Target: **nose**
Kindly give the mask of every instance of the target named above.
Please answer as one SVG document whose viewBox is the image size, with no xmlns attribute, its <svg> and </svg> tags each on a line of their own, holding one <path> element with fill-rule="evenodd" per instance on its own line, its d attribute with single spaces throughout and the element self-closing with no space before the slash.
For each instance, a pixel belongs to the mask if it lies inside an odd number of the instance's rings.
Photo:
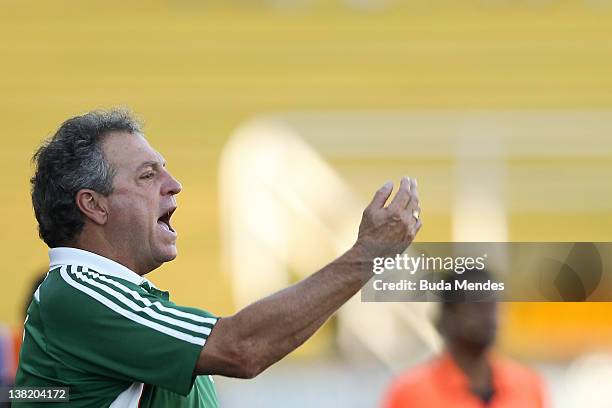
<svg viewBox="0 0 612 408">
<path fill-rule="evenodd" d="M 164 187 L 162 193 L 164 195 L 175 195 L 181 192 L 182 188 L 182 187 L 181 183 L 177 180 L 168 172 L 167 175 L 168 177 L 166 183 L 164 183 Z"/>
</svg>

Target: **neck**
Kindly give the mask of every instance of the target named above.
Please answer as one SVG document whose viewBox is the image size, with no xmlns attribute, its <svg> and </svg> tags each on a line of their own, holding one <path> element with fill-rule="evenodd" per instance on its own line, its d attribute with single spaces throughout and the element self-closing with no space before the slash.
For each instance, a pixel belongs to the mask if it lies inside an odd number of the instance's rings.
<svg viewBox="0 0 612 408">
<path fill-rule="evenodd" d="M 75 248 L 85 250 L 99 255 L 116 262 L 128 268 L 139 275 L 143 276 L 152 269 L 143 268 L 133 256 L 126 255 L 125 251 L 122 251 L 115 247 L 106 237 L 93 234 L 88 234 L 82 233 L 73 245 Z"/>
<path fill-rule="evenodd" d="M 455 362 L 468 378 L 473 389 L 483 389 L 491 386 L 491 369 L 487 357 L 487 353 L 488 349 L 486 347 L 482 348 L 467 347 L 462 344 L 448 344 L 448 349 Z"/>
</svg>

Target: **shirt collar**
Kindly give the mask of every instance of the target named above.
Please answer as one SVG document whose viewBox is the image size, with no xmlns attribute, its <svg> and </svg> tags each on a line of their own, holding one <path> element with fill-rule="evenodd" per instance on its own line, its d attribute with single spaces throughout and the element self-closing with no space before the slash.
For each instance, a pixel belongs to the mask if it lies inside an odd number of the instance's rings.
<svg viewBox="0 0 612 408">
<path fill-rule="evenodd" d="M 467 377 L 457 364 L 450 353 L 447 351 L 440 356 L 436 362 L 436 367 L 439 371 L 440 375 L 444 376 L 444 381 L 442 382 L 448 386 L 462 388 L 469 388 L 469 381 Z"/>
<path fill-rule="evenodd" d="M 449 386 L 465 389 L 469 389 L 470 385 L 468 377 L 466 375 L 458 365 L 449 351 L 444 351 L 435 362 L 435 366 L 438 372 L 439 377 L 444 377 L 443 383 Z M 489 352 L 486 356 L 490 366 L 492 374 L 492 385 L 495 392 L 497 393 L 506 386 L 503 376 L 503 368 L 499 359 L 494 352 Z"/>
<path fill-rule="evenodd" d="M 49 249 L 50 268 L 61 265 L 74 265 L 85 266 L 93 270 L 98 273 L 115 277 L 129 281 L 137 285 L 141 285 L 146 282 L 153 287 L 155 287 L 149 280 L 139 275 L 123 265 L 103 256 L 88 251 L 70 247 L 58 247 Z"/>
</svg>

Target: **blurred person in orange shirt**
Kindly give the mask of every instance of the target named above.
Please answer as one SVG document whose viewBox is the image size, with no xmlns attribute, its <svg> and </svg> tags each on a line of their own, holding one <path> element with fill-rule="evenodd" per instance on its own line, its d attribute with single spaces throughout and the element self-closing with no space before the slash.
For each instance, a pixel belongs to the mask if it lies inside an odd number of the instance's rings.
<svg viewBox="0 0 612 408">
<path fill-rule="evenodd" d="M 473 302 L 457 301 L 456 294 L 446 290 L 438 322 L 438 328 L 445 342 L 443 353 L 428 362 L 406 372 L 394 380 L 384 396 L 382 407 L 387 408 L 485 408 L 547 408 L 545 386 L 540 376 L 530 369 L 490 351 L 495 341 L 498 325 L 498 306 L 496 302 Z M 452 279 L 489 280 L 491 276 L 485 271 L 474 269 Z"/>
</svg>

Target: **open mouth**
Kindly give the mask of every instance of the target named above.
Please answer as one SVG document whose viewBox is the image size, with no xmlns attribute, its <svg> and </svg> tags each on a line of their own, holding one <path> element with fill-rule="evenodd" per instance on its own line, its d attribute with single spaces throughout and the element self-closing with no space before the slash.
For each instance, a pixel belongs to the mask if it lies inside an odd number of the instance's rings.
<svg viewBox="0 0 612 408">
<path fill-rule="evenodd" d="M 175 232 L 172 227 L 170 223 L 170 220 L 172 215 L 176 209 L 177 208 L 172 208 L 167 211 L 160 217 L 158 218 L 157 223 L 163 228 L 171 232 Z"/>
</svg>

